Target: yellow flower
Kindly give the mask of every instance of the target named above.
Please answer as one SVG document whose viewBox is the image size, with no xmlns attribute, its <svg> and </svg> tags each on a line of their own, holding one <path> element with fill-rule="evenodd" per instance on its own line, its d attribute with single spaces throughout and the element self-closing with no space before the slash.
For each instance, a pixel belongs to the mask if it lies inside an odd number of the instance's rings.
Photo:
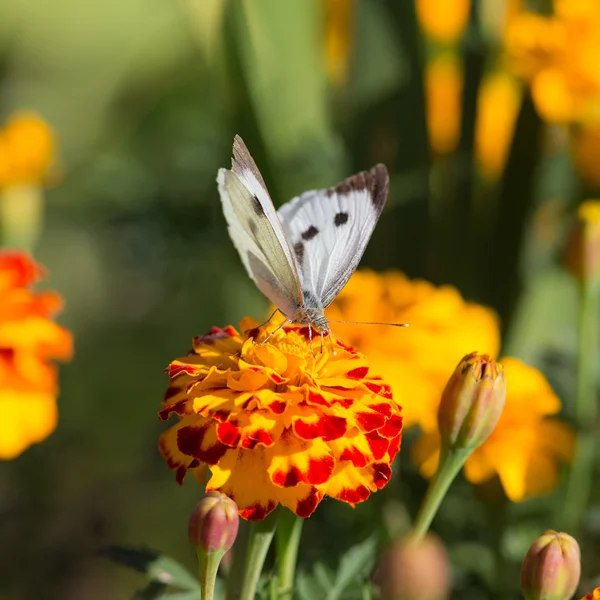
<svg viewBox="0 0 600 600">
<path fill-rule="evenodd" d="M 23 184 L 41 184 L 44 180 L 53 161 L 56 145 L 53 131 L 43 119 L 34 113 L 26 112 L 21 112 L 13 115 L 0 132 L 0 187 Z"/>
<path fill-rule="evenodd" d="M 352 43 L 354 8 L 353 0 L 323 0 L 325 12 L 325 61 L 327 74 L 331 82 L 337 86 L 343 86 L 347 81 Z"/>
<path fill-rule="evenodd" d="M 499 351 L 500 337 L 497 317 L 491 310 L 478 305 L 465 302 L 457 290 L 449 286 L 436 287 L 426 281 L 418 280 L 410 281 L 402 272 L 390 271 L 380 274 L 365 270 L 356 272 L 328 310 L 328 316 L 331 320 L 402 322 L 410 324 L 409 328 L 397 328 L 381 326 L 333 324 L 334 332 L 369 357 L 372 365 L 391 386 L 395 395 L 402 398 L 404 425 L 409 426 L 420 425 L 424 431 L 437 430 L 437 411 L 442 391 L 460 359 L 469 352 L 478 349 L 493 356 Z"/>
<path fill-rule="evenodd" d="M 417 17 L 420 25 L 425 35 L 435 41 L 446 44 L 451 44 L 457 42 L 462 35 L 467 25 L 471 4 L 470 0 L 417 0 L 416 5 Z"/>
<path fill-rule="evenodd" d="M 581 598 L 580 600 L 600 600 L 600 587 L 597 587 L 590 593 Z"/>
<path fill-rule="evenodd" d="M 475 152 L 478 165 L 483 175 L 487 178 L 493 180 L 497 179 L 504 169 L 512 141 L 517 117 L 521 101 L 521 88 L 514 78 L 505 73 L 497 71 L 487 74 L 483 79 L 478 92 L 475 137 Z"/>
<path fill-rule="evenodd" d="M 55 429 L 57 417 L 56 402 L 57 389 L 56 370 L 50 359 L 69 359 L 72 352 L 72 340 L 69 332 L 52 321 L 49 316 L 61 308 L 61 298 L 53 292 L 32 292 L 28 287 L 42 276 L 43 270 L 26 255 L 19 252 L 0 252 L 0 415 L 0 459 L 10 459 L 17 456 L 33 443 L 43 440 Z"/>
<path fill-rule="evenodd" d="M 326 340 L 321 352 L 319 337 L 315 341 L 315 353 L 311 349 L 307 327 L 287 326 L 265 340 L 268 331 L 247 318 L 241 324 L 242 335 L 230 326 L 224 329 L 215 328 L 207 335 L 195 338 L 189 354 L 171 363 L 168 369 L 171 379 L 159 417 L 163 420 L 176 413 L 180 421 L 160 436 L 159 447 L 168 465 L 174 470 L 180 484 L 189 469 L 203 484 L 209 467 L 211 475 L 205 490 L 222 492 L 234 500 L 244 519 L 261 520 L 281 503 L 303 518 L 311 515 L 325 494 L 352 505 L 366 500 L 371 493 L 385 486 L 391 477 L 391 464 L 400 447 L 402 424 L 399 405 L 393 400 L 389 386 L 381 379 L 370 374 L 369 364 L 363 355 L 337 341 Z"/>
<path fill-rule="evenodd" d="M 558 463 L 571 461 L 574 447 L 574 438 L 572 430 L 558 419 L 547 417 L 557 414 L 562 407 L 559 400 L 542 374 L 514 358 L 504 358 L 499 362 L 503 365 L 507 388 L 505 407 L 496 427 L 490 436 L 467 460 L 465 466 L 465 477 L 473 483 L 483 483 L 497 474 L 509 499 L 519 501 L 548 492 L 556 486 L 559 478 Z M 438 459 L 440 439 L 436 430 L 424 434 L 413 447 L 413 456 L 423 475 L 430 477 L 435 471 Z"/>
<path fill-rule="evenodd" d="M 462 108 L 461 106 L 464 75 L 462 62 L 459 56 L 451 52 L 445 52 L 427 62 L 425 76 L 425 85 L 428 133 L 430 145 L 434 153 L 442 155 L 451 153 L 455 150 L 459 141 Z"/>
</svg>

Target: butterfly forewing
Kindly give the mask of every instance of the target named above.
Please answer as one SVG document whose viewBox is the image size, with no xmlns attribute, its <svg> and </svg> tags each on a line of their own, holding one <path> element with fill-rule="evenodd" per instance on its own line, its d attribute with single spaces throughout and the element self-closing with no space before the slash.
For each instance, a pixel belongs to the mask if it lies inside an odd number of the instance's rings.
<svg viewBox="0 0 600 600">
<path fill-rule="evenodd" d="M 220 169 L 217 179 L 225 216 L 231 238 L 238 251 L 248 273 L 262 292 L 279 308 L 288 316 L 294 316 L 303 302 L 303 295 L 296 263 L 282 227 L 261 175 L 241 138 L 237 135 L 234 140 L 232 170 Z"/>
<path fill-rule="evenodd" d="M 377 165 L 367 172 L 362 172 L 341 182 L 335 187 L 307 192 L 283 205 L 278 212 L 287 239 L 294 252 L 305 297 L 315 296 L 323 308 L 327 307 L 343 288 L 358 265 L 387 199 L 389 180 L 386 166 Z"/>
</svg>

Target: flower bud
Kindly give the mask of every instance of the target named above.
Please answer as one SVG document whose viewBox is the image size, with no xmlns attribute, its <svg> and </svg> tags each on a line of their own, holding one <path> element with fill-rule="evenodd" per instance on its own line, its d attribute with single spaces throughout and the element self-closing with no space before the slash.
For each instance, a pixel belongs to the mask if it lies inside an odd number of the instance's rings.
<svg viewBox="0 0 600 600">
<path fill-rule="evenodd" d="M 564 262 L 579 279 L 586 283 L 600 283 L 600 200 L 589 200 L 581 204 L 578 210 L 578 220 L 571 230 L 564 250 Z"/>
<path fill-rule="evenodd" d="M 448 557 L 444 547 L 437 537 L 429 534 L 420 540 L 398 542 L 391 546 L 382 554 L 375 577 L 375 581 L 380 587 L 382 600 L 443 600 L 449 596 L 450 586 L 450 570 Z"/>
<path fill-rule="evenodd" d="M 495 428 L 504 407 L 506 392 L 503 367 L 488 356 L 474 352 L 464 357 L 449 380 L 443 392 L 438 412 L 438 423 L 443 445 L 448 448 L 473 450 L 484 442 Z"/>
<path fill-rule="evenodd" d="M 189 520 L 188 533 L 191 542 L 198 552 L 225 552 L 232 547 L 238 532 L 239 521 L 238 508 L 234 501 L 223 493 L 212 491 L 207 494 L 196 505 Z"/>
<path fill-rule="evenodd" d="M 523 561 L 521 568 L 521 588 L 526 600 L 569 600 L 576 590 L 580 576 L 580 554 L 579 547 L 575 539 L 564 533 L 547 530 L 532 544 Z"/>
</svg>

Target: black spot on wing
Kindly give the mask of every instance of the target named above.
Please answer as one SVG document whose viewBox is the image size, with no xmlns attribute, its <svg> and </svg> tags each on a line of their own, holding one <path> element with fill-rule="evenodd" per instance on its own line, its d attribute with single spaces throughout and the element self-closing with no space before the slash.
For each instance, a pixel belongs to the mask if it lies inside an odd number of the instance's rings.
<svg viewBox="0 0 600 600">
<path fill-rule="evenodd" d="M 336 195 L 343 196 L 347 196 L 357 192 L 361 192 L 367 190 L 372 203 L 376 211 L 380 213 L 387 199 L 389 183 L 389 177 L 386 167 L 382 164 L 378 164 L 367 172 L 364 171 L 342 181 L 335 186 L 327 189 L 325 193 L 329 197 Z"/>
<path fill-rule="evenodd" d="M 258 198 L 257 195 L 254 194 L 252 198 L 253 198 L 253 207 L 255 212 L 258 216 L 262 216 L 265 214 L 264 211 L 263 207 Z"/>
<path fill-rule="evenodd" d="M 304 246 L 303 242 L 299 241 L 294 246 L 294 252 L 299 265 L 302 266 L 304 258 Z"/>
<path fill-rule="evenodd" d="M 302 239 L 306 241 L 308 241 L 314 238 L 319 232 L 319 231 L 315 226 L 311 225 L 310 227 L 301 234 Z"/>
<path fill-rule="evenodd" d="M 336 227 L 342 226 L 343 225 L 347 223 L 348 219 L 348 213 L 346 212 L 339 212 L 335 215 L 334 219 L 334 223 Z"/>
</svg>

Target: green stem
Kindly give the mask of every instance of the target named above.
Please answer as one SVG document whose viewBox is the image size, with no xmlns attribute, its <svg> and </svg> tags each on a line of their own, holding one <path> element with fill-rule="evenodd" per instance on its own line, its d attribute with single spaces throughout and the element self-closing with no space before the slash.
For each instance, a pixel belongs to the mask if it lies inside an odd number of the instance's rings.
<svg viewBox="0 0 600 600">
<path fill-rule="evenodd" d="M 598 349 L 597 334 L 598 286 L 585 282 L 582 289 L 579 328 L 579 343 L 576 390 L 574 413 L 577 434 L 575 456 L 570 470 L 566 488 L 565 503 L 562 518 L 562 528 L 571 534 L 576 536 L 588 503 L 595 464 L 595 439 L 594 430 L 598 415 L 595 385 L 595 370 L 598 358 Z"/>
<path fill-rule="evenodd" d="M 229 596 L 232 598 L 239 598 L 239 600 L 254 600 L 257 586 L 267 553 L 271 544 L 277 525 L 279 511 L 275 510 L 267 517 L 262 521 L 258 521 L 252 524 L 246 557 L 246 561 L 243 575 L 241 588 L 238 595 Z"/>
<path fill-rule="evenodd" d="M 459 449 L 451 449 L 446 452 L 442 451 L 439 465 L 435 474 L 430 483 L 426 494 L 412 528 L 407 537 L 408 540 L 415 541 L 422 539 L 427 532 L 436 513 L 452 482 L 462 467 L 471 450 Z"/>
<path fill-rule="evenodd" d="M 226 551 L 218 551 L 210 552 L 198 551 L 197 553 L 199 564 L 199 573 L 201 593 L 200 600 L 214 600 L 214 595 L 215 583 L 220 562 Z"/>
<path fill-rule="evenodd" d="M 276 540 L 278 576 L 278 585 L 279 591 L 278 598 L 282 600 L 291 600 L 293 594 L 295 573 L 298 551 L 302 530 L 304 520 L 289 510 L 282 510 L 280 516 L 280 520 L 277 531 Z"/>
</svg>

